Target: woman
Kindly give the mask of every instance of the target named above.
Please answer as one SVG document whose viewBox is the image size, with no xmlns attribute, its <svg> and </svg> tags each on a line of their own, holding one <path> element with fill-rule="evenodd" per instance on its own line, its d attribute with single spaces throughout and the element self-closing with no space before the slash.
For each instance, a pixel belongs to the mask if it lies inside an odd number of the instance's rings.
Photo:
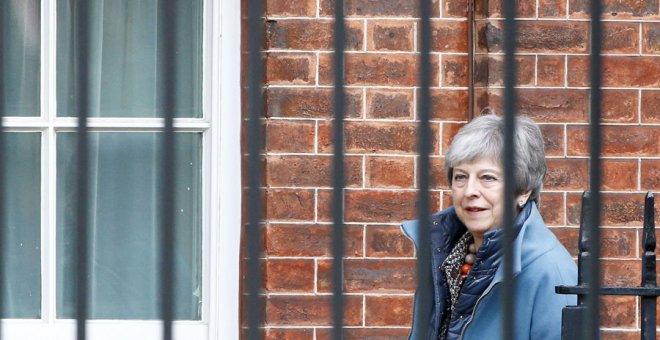
<svg viewBox="0 0 660 340">
<path fill-rule="evenodd" d="M 445 165 L 454 206 L 431 216 L 430 235 L 419 235 L 416 220 L 402 224 L 403 231 L 418 245 L 420 241 L 430 238 L 432 253 L 432 291 L 423 296 L 434 299 L 429 329 L 420 329 L 419 314 L 415 313 L 411 337 L 428 334 L 428 339 L 498 339 L 502 337 L 501 318 L 503 269 L 502 256 L 503 230 L 501 226 L 504 207 L 504 176 L 502 160 L 504 123 L 502 119 L 494 115 L 479 116 L 461 129 L 454 139 L 446 155 Z M 514 339 L 560 339 L 562 307 L 576 304 L 576 297 L 555 294 L 555 285 L 576 285 L 577 268 L 570 255 L 544 223 L 537 207 L 546 169 L 542 135 L 537 125 L 529 118 L 519 117 L 517 121 L 515 140 L 517 177 L 515 181 L 517 214 L 514 225 L 515 234 L 513 263 L 515 287 L 514 316 Z M 415 300 L 423 295 L 417 292 Z"/>
</svg>

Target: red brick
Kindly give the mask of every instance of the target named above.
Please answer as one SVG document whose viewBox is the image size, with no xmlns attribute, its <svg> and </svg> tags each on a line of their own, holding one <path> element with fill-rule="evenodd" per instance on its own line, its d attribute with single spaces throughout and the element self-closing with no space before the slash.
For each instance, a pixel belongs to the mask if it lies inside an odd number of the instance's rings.
<svg viewBox="0 0 660 340">
<path fill-rule="evenodd" d="M 601 327 L 614 328 L 636 328 L 636 315 L 635 311 L 637 305 L 635 297 L 629 296 L 603 296 L 601 300 L 601 310 L 600 314 L 601 320 Z"/>
<path fill-rule="evenodd" d="M 539 126 L 542 133 L 544 142 L 545 152 L 547 156 L 560 156 L 564 155 L 564 127 L 561 125 L 544 124 Z"/>
<path fill-rule="evenodd" d="M 265 340 L 310 340 L 314 339 L 314 329 L 279 329 L 269 328 L 265 330 L 266 334 L 265 335 Z"/>
<path fill-rule="evenodd" d="M 652 126 L 604 126 L 602 130 L 602 156 L 656 156 L 660 151 L 660 130 Z M 586 156 L 589 152 L 589 131 L 588 126 L 568 126 L 568 152 L 572 155 L 581 155 Z"/>
<path fill-rule="evenodd" d="M 660 63 L 657 58 L 640 56 L 607 56 L 603 58 L 603 67 L 602 71 L 603 81 L 603 86 L 610 87 L 642 87 L 653 88 L 660 87 Z M 578 56 L 568 56 L 568 80 L 569 86 L 589 86 L 589 69 L 590 61 L 588 57 Z"/>
<path fill-rule="evenodd" d="M 451 143 L 453 139 L 458 132 L 465 124 L 463 123 L 444 123 L 442 131 L 442 154 L 446 154 Z"/>
<path fill-rule="evenodd" d="M 266 300 L 265 324 L 269 326 L 330 326 L 332 323 L 332 311 L 331 296 L 281 296 L 269 296 Z M 358 296 L 345 296 L 344 324 L 350 326 L 355 326 L 360 325 L 362 318 L 362 298 Z"/>
<path fill-rule="evenodd" d="M 283 84 L 310 85 L 315 84 L 316 78 L 316 56 L 312 54 L 284 53 L 268 53 L 266 63 L 266 78 L 268 84 Z"/>
<path fill-rule="evenodd" d="M 503 10 L 502 6 L 504 1 L 502 0 L 492 0 L 488 1 L 479 1 L 475 3 L 475 10 L 477 14 L 490 18 L 494 18 L 503 17 Z M 530 18 L 535 16 L 536 8 L 536 2 L 533 0 L 516 0 L 516 18 Z M 483 6 L 487 4 L 488 8 L 486 10 Z"/>
<path fill-rule="evenodd" d="M 417 218 L 418 195 L 417 192 L 375 191 L 377 190 L 361 191 L 355 191 L 351 190 L 346 192 L 345 201 L 345 217 L 347 222 L 363 222 L 386 223 L 398 222 Z M 431 192 L 430 197 L 431 210 L 438 210 L 439 195 Z"/>
<path fill-rule="evenodd" d="M 639 23 L 628 23 L 606 22 L 603 23 L 602 48 L 603 53 L 625 53 L 630 54 L 639 52 Z"/>
<path fill-rule="evenodd" d="M 636 230 L 632 229 L 614 229 L 609 228 L 605 229 L 601 229 L 601 257 L 606 258 L 634 259 L 637 257 L 636 252 Z M 573 257 L 578 255 L 579 228 L 552 228 L 552 230 L 566 248 L 570 252 Z"/>
<path fill-rule="evenodd" d="M 558 193 L 542 192 L 540 199 L 540 211 L 546 225 L 553 225 L 555 226 L 564 225 L 564 198 L 562 193 Z"/>
<path fill-rule="evenodd" d="M 266 192 L 266 217 L 268 220 L 289 221 L 312 221 L 314 218 L 314 190 L 280 189 L 268 189 Z"/>
<path fill-rule="evenodd" d="M 610 226 L 642 226 L 643 218 L 644 194 L 629 193 L 605 193 L 602 194 L 601 217 L 601 225 Z M 569 193 L 567 197 L 567 223 L 570 225 L 579 225 L 581 208 L 581 194 L 577 194 Z"/>
<path fill-rule="evenodd" d="M 315 122 L 311 121 L 292 121 L 268 120 L 266 127 L 266 150 L 270 152 L 299 152 L 303 153 L 314 152 Z"/>
<path fill-rule="evenodd" d="M 413 305 L 413 296 L 367 296 L 365 302 L 365 322 L 366 326 L 407 326 L 412 323 Z"/>
<path fill-rule="evenodd" d="M 548 159 L 547 162 L 548 170 L 544 182 L 544 188 L 551 190 L 576 190 L 583 189 L 588 181 L 588 170 L 587 159 Z"/>
<path fill-rule="evenodd" d="M 418 1 L 408 0 L 346 0 L 344 4 L 344 14 L 350 17 L 405 17 L 414 18 L 419 16 Z M 320 0 L 320 16 L 334 16 L 334 0 Z M 438 0 L 432 0 L 434 10 L 431 14 L 434 18 L 439 15 L 437 10 L 438 6 Z"/>
<path fill-rule="evenodd" d="M 267 160 L 267 164 L 266 177 L 268 186 L 283 187 L 328 187 L 332 186 L 332 174 L 333 156 L 270 156 Z M 362 186 L 362 161 L 361 157 L 345 157 L 345 185 L 348 187 Z"/>
<path fill-rule="evenodd" d="M 412 188 L 414 184 L 414 159 L 410 157 L 368 157 L 366 163 L 366 186 L 376 188 Z"/>
<path fill-rule="evenodd" d="M 601 229 L 601 257 L 608 258 L 633 259 L 637 257 L 635 251 L 637 240 L 635 229 L 614 229 L 609 228 L 605 229 Z M 552 230 L 560 241 L 573 257 L 578 255 L 579 228 L 552 228 Z"/>
<path fill-rule="evenodd" d="M 442 59 L 441 71 L 442 73 L 442 86 L 453 87 L 464 87 L 468 86 L 468 60 L 467 56 L 457 55 L 444 55 Z"/>
<path fill-rule="evenodd" d="M 534 21 L 524 21 L 518 23 L 518 32 L 516 40 L 518 52 L 584 53 L 588 52 L 588 44 L 589 38 L 587 22 Z M 477 43 L 478 47 L 481 52 L 502 52 L 503 46 L 501 22 L 483 22 L 477 25 L 478 32 Z"/>
<path fill-rule="evenodd" d="M 541 55 L 538 56 L 537 69 L 537 84 L 540 86 L 563 86 L 565 81 L 565 60 L 564 56 L 547 56 Z"/>
<path fill-rule="evenodd" d="M 660 160 L 643 159 L 641 162 L 641 190 L 660 191 Z M 660 203 L 656 203 L 656 206 L 660 206 Z"/>
<path fill-rule="evenodd" d="M 344 339 L 349 340 L 404 340 L 408 339 L 409 329 L 397 328 L 344 328 L 343 333 Z M 332 333 L 330 329 L 317 329 L 317 340 L 332 340 Z"/>
<path fill-rule="evenodd" d="M 266 15 L 269 17 L 288 17 L 292 16 L 301 17 L 314 17 L 316 14 L 316 0 L 290 1 L 292 0 L 269 0 L 265 2 L 266 6 Z"/>
<path fill-rule="evenodd" d="M 476 57 L 475 80 L 475 84 L 478 86 L 504 86 L 504 73 L 503 56 L 493 56 L 479 55 Z M 534 85 L 535 71 L 535 65 L 536 61 L 534 56 L 518 56 L 515 58 L 516 64 L 516 70 L 517 74 L 516 81 L 516 86 L 527 86 Z"/>
<path fill-rule="evenodd" d="M 418 72 L 418 56 L 409 54 L 345 54 L 345 81 L 346 85 L 367 85 L 390 86 L 413 86 L 417 85 Z M 320 58 L 319 76 L 321 85 L 332 85 L 334 77 L 332 58 L 333 54 L 322 54 Z M 430 86 L 437 86 L 437 66 L 432 66 L 433 73 L 432 80 L 436 80 Z M 431 65 L 438 65 L 437 56 L 431 56 Z"/>
<path fill-rule="evenodd" d="M 611 123 L 636 123 L 638 120 L 638 91 L 634 90 L 604 90 L 602 93 L 602 122 Z"/>
<path fill-rule="evenodd" d="M 566 1 L 558 0 L 539 0 L 538 10 L 538 14 L 540 18 L 565 18 L 567 12 L 566 9 Z"/>
<path fill-rule="evenodd" d="M 640 332 L 634 329 L 629 331 L 617 330 L 602 330 L 601 333 L 602 337 L 600 338 L 603 340 L 636 340 L 640 339 Z"/>
<path fill-rule="evenodd" d="M 441 3 L 443 7 L 442 13 L 444 18 L 467 18 L 467 14 L 468 2 L 467 0 L 446 0 Z"/>
<path fill-rule="evenodd" d="M 445 170 L 445 157 L 431 157 L 430 160 L 429 184 L 429 188 L 434 189 L 449 189 L 449 186 Z M 418 180 L 417 187 L 420 187 L 419 181 L 423 170 L 418 163 L 417 170 L 417 176 Z"/>
<path fill-rule="evenodd" d="M 467 28 L 468 28 L 467 21 L 433 21 L 431 24 L 431 52 L 467 52 L 468 48 L 467 43 L 468 39 Z M 421 38 L 421 30 L 418 29 L 418 38 Z M 422 44 L 418 41 L 418 47 Z"/>
<path fill-rule="evenodd" d="M 641 91 L 642 100 L 641 107 L 641 119 L 643 123 L 660 123 L 660 91 L 655 90 L 653 91 Z"/>
<path fill-rule="evenodd" d="M 430 116 L 432 120 L 453 121 L 467 121 L 468 96 L 468 92 L 464 90 L 430 89 Z"/>
<path fill-rule="evenodd" d="M 313 292 L 314 286 L 315 265 L 313 260 L 268 259 L 266 262 L 266 269 L 264 279 L 265 283 L 265 287 L 268 292 Z"/>
<path fill-rule="evenodd" d="M 377 51 L 414 51 L 414 22 L 410 21 L 400 21 L 369 21 L 367 25 L 368 38 L 367 43 L 367 49 Z"/>
<path fill-rule="evenodd" d="M 302 256 L 306 257 L 317 256 L 332 256 L 331 246 L 332 244 L 332 226 L 328 225 L 275 224 L 269 224 L 266 229 L 265 246 L 265 251 L 268 256 Z M 363 252 L 362 248 L 363 242 L 363 228 L 360 226 L 345 226 L 344 238 L 345 256 L 362 256 Z"/>
<path fill-rule="evenodd" d="M 602 161 L 602 190 L 637 190 L 637 160 L 622 160 L 606 159 Z"/>
<path fill-rule="evenodd" d="M 345 150 L 349 153 L 376 153 L 399 154 L 417 154 L 418 125 L 414 123 L 368 122 L 346 122 L 345 126 Z M 320 152 L 326 152 L 331 153 L 333 149 L 332 144 L 332 127 L 330 123 L 323 123 L 319 125 L 318 147 Z M 437 125 L 432 125 L 432 140 L 430 141 L 432 153 L 437 153 L 438 147 L 437 136 Z"/>
<path fill-rule="evenodd" d="M 601 233 L 601 257 L 614 258 L 637 258 L 636 249 L 636 245 L 637 241 L 636 236 L 636 230 L 632 229 L 603 229 Z"/>
<path fill-rule="evenodd" d="M 576 257 L 578 253 L 579 229 L 577 228 L 555 227 L 549 229 L 554 233 L 557 238 L 573 257 Z"/>
<path fill-rule="evenodd" d="M 366 257 L 410 257 L 414 256 L 414 244 L 404 235 L 399 226 L 366 226 Z"/>
<path fill-rule="evenodd" d="M 442 209 L 445 209 L 453 205 L 453 200 L 450 191 L 443 191 L 441 206 Z"/>
<path fill-rule="evenodd" d="M 416 260 L 412 259 L 346 259 L 344 262 L 344 288 L 346 292 L 353 293 L 412 293 L 416 288 Z M 318 274 L 317 287 L 320 292 L 331 292 L 331 279 L 332 261 L 328 260 L 318 261 Z"/>
<path fill-rule="evenodd" d="M 627 19 L 644 17 L 649 18 L 657 17 L 659 8 L 657 0 L 640 1 L 630 0 L 606 0 L 601 2 L 602 14 L 602 19 Z M 590 18 L 590 1 L 586 0 L 569 0 L 569 14 L 571 18 Z"/>
<path fill-rule="evenodd" d="M 328 118 L 333 116 L 333 89 L 323 88 L 268 88 L 266 94 L 266 104 L 268 117 L 292 117 L 315 118 Z M 362 91 L 354 89 L 346 89 L 346 102 L 344 114 L 349 118 L 360 117 L 362 114 Z"/>
<path fill-rule="evenodd" d="M 603 275 L 603 285 L 616 286 L 622 287 L 627 286 L 639 286 L 641 279 L 641 262 L 637 260 L 601 260 Z"/>
<path fill-rule="evenodd" d="M 643 23 L 642 26 L 643 40 L 642 45 L 643 47 L 642 51 L 646 54 L 660 54 L 660 23 Z"/>
<path fill-rule="evenodd" d="M 317 50 L 334 50 L 334 40 L 333 21 L 324 19 L 319 20 L 269 20 L 266 25 L 266 42 L 269 49 Z M 363 49 L 363 25 L 361 21 L 346 21 L 346 25 L 345 46 L 346 50 L 359 50 Z"/>
<path fill-rule="evenodd" d="M 588 93 L 587 90 L 564 89 L 544 89 L 531 88 L 527 89 L 519 89 L 517 97 L 516 106 L 519 114 L 527 116 L 533 119 L 538 123 L 554 123 L 587 122 Z M 491 90 L 488 95 L 489 106 L 499 113 L 503 113 L 501 94 L 502 90 Z"/>
<path fill-rule="evenodd" d="M 376 89 L 368 89 L 366 98 L 367 114 L 368 118 L 404 119 L 413 119 L 413 90 L 398 90 Z"/>
</svg>

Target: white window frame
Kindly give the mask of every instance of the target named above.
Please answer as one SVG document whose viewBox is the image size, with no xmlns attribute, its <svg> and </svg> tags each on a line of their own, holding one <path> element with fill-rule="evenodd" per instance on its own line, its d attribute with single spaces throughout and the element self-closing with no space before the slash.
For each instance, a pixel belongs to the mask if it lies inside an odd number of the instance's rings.
<svg viewBox="0 0 660 340">
<path fill-rule="evenodd" d="M 174 339 L 214 340 L 219 339 L 239 339 L 239 263 L 241 219 L 240 212 L 241 193 L 240 180 L 240 130 L 241 124 L 240 79 L 241 17 L 239 0 L 204 0 L 203 18 L 203 119 L 175 119 L 175 129 L 182 131 L 203 132 L 203 212 L 202 279 L 203 285 L 202 318 L 198 321 L 174 321 Z M 41 132 L 41 295 L 41 319 L 2 319 L 2 339 L 39 340 L 54 340 L 75 339 L 75 320 L 59 320 L 55 318 L 56 294 L 55 256 L 56 166 L 56 132 L 76 130 L 76 118 L 56 117 L 56 0 L 41 0 L 41 111 L 39 117 L 3 117 L 3 125 L 6 132 Z M 123 339 L 130 340 L 161 339 L 162 322 L 155 320 L 87 320 L 89 340 Z M 158 131 L 163 125 L 163 120 L 156 118 L 90 118 L 88 124 L 91 131 Z"/>
</svg>

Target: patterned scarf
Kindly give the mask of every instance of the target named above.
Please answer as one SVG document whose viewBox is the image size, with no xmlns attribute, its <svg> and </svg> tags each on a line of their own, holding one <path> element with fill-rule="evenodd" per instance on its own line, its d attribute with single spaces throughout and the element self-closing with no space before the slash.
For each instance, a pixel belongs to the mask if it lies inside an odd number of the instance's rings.
<svg viewBox="0 0 660 340">
<path fill-rule="evenodd" d="M 449 303 L 445 310 L 439 334 L 439 339 L 445 339 L 447 334 L 448 328 L 454 308 L 459 296 L 463 281 L 459 279 L 461 274 L 460 269 L 468 252 L 469 245 L 474 242 L 472 235 L 466 231 L 461 237 L 443 263 L 441 267 L 446 279 L 450 294 Z"/>
</svg>

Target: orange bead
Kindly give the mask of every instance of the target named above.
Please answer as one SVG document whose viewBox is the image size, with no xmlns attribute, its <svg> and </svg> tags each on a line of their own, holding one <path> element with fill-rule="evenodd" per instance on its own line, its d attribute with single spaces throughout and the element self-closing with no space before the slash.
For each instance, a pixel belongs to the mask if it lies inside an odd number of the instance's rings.
<svg viewBox="0 0 660 340">
<path fill-rule="evenodd" d="M 472 266 L 471 264 L 466 264 L 468 263 L 461 265 L 461 272 L 463 275 L 467 275 L 469 272 Z"/>
</svg>

